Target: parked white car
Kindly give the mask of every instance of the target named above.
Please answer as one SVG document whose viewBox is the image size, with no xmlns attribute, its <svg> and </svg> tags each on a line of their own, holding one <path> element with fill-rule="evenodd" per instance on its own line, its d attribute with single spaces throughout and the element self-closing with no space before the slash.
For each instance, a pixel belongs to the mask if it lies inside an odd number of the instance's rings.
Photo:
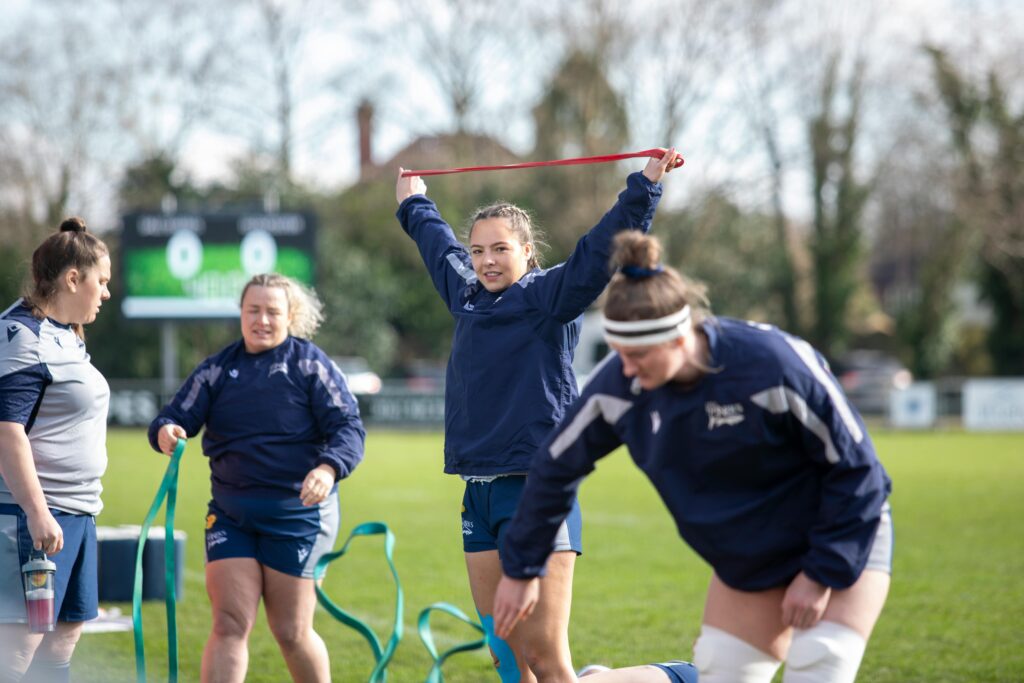
<svg viewBox="0 0 1024 683">
<path fill-rule="evenodd" d="M 353 356 L 333 356 L 332 360 L 344 376 L 351 392 L 355 395 L 375 394 L 381 391 L 382 383 L 380 376 L 371 369 L 365 358 Z"/>
</svg>

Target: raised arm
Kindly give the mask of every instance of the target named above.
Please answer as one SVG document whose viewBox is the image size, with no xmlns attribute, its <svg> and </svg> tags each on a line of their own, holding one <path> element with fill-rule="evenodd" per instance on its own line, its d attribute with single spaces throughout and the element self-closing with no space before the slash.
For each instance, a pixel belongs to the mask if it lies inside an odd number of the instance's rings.
<svg viewBox="0 0 1024 683">
<path fill-rule="evenodd" d="M 426 185 L 418 176 L 402 177 L 400 167 L 396 188 L 396 198 L 400 204 L 396 215 L 402 228 L 416 243 L 423 261 L 436 289 L 449 308 L 458 303 L 458 297 L 467 285 L 477 281 L 469 257 L 464 246 L 459 242 L 451 228 L 442 218 L 434 202 L 426 197 Z"/>
<path fill-rule="evenodd" d="M 659 181 L 674 167 L 678 156 L 673 148 L 660 159 L 651 158 L 643 171 L 628 176 L 626 188 L 621 192 L 616 203 L 588 233 L 581 237 L 569 258 L 558 267 L 549 269 L 531 282 L 527 292 L 534 300 L 536 306 L 563 322 L 571 321 L 584 312 L 600 294 L 610 279 L 609 264 L 614 236 L 624 230 L 639 230 L 646 232 L 650 229 L 656 209 L 662 195 L 662 186 Z"/>
</svg>

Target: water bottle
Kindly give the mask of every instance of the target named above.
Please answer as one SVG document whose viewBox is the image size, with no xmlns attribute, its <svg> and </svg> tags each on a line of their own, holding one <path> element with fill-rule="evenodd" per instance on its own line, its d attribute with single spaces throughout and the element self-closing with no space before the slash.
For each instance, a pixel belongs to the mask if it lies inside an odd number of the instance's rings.
<svg viewBox="0 0 1024 683">
<path fill-rule="evenodd" d="M 53 631 L 55 627 L 54 600 L 54 589 L 53 582 L 56 569 L 55 563 L 47 559 L 45 553 L 34 549 L 30 554 L 29 561 L 22 565 L 22 572 L 28 618 L 28 626 L 31 633 L 43 633 Z"/>
</svg>

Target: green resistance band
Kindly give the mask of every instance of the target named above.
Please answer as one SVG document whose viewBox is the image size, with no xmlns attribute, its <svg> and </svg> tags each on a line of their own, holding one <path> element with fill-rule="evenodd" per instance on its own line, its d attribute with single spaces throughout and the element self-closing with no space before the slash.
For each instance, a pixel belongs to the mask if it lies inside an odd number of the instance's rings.
<svg viewBox="0 0 1024 683">
<path fill-rule="evenodd" d="M 140 531 L 136 560 L 133 595 L 133 624 L 137 681 L 142 683 L 146 682 L 146 671 L 141 610 L 143 579 L 143 554 L 150 527 L 165 498 L 167 502 L 165 518 L 165 589 L 168 641 L 168 683 L 177 682 L 178 666 L 178 648 L 176 622 L 175 566 L 176 562 L 174 540 L 174 521 L 179 463 L 186 444 L 185 439 L 179 439 L 169 462 L 161 484 Z"/>
<path fill-rule="evenodd" d="M 365 638 L 372 649 L 376 664 L 369 677 L 368 683 L 384 683 L 387 679 L 386 669 L 403 635 L 403 624 L 404 600 L 402 587 L 393 560 L 395 537 L 386 524 L 379 522 L 367 522 L 355 527 L 340 550 L 323 555 L 315 566 L 313 575 L 316 594 L 319 602 L 334 618 L 357 631 Z M 372 629 L 361 620 L 337 606 L 322 589 L 320 582 L 326 571 L 327 565 L 344 555 L 355 537 L 373 535 L 385 535 L 385 556 L 393 577 L 396 588 L 396 599 L 394 623 L 392 633 L 386 645 L 382 647 L 379 639 Z"/>
<path fill-rule="evenodd" d="M 475 621 L 466 616 L 463 612 L 456 607 L 446 602 L 438 602 L 432 604 L 421 611 L 418 618 L 418 627 L 419 637 L 430 654 L 434 661 L 425 683 L 443 683 L 442 666 L 449 657 L 457 653 L 470 651 L 482 648 L 487 644 L 487 636 L 485 628 Z M 432 611 L 437 611 L 447 614 L 468 625 L 480 633 L 482 637 L 477 640 L 468 641 L 450 648 L 439 654 L 434 642 L 429 622 Z"/>
</svg>

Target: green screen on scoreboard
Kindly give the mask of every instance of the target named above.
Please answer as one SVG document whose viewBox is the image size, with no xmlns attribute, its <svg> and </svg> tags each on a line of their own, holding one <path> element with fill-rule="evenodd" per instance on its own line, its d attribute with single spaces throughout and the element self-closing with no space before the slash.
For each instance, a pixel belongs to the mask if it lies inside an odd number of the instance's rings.
<svg viewBox="0 0 1024 683">
<path fill-rule="evenodd" d="M 244 285 L 254 274 L 276 272 L 312 286 L 314 282 L 315 223 L 311 215 L 296 213 L 268 214 L 154 214 L 136 213 L 122 217 L 121 275 L 125 290 L 122 311 L 127 318 L 171 319 L 226 318 L 239 316 L 238 299 Z"/>
</svg>

